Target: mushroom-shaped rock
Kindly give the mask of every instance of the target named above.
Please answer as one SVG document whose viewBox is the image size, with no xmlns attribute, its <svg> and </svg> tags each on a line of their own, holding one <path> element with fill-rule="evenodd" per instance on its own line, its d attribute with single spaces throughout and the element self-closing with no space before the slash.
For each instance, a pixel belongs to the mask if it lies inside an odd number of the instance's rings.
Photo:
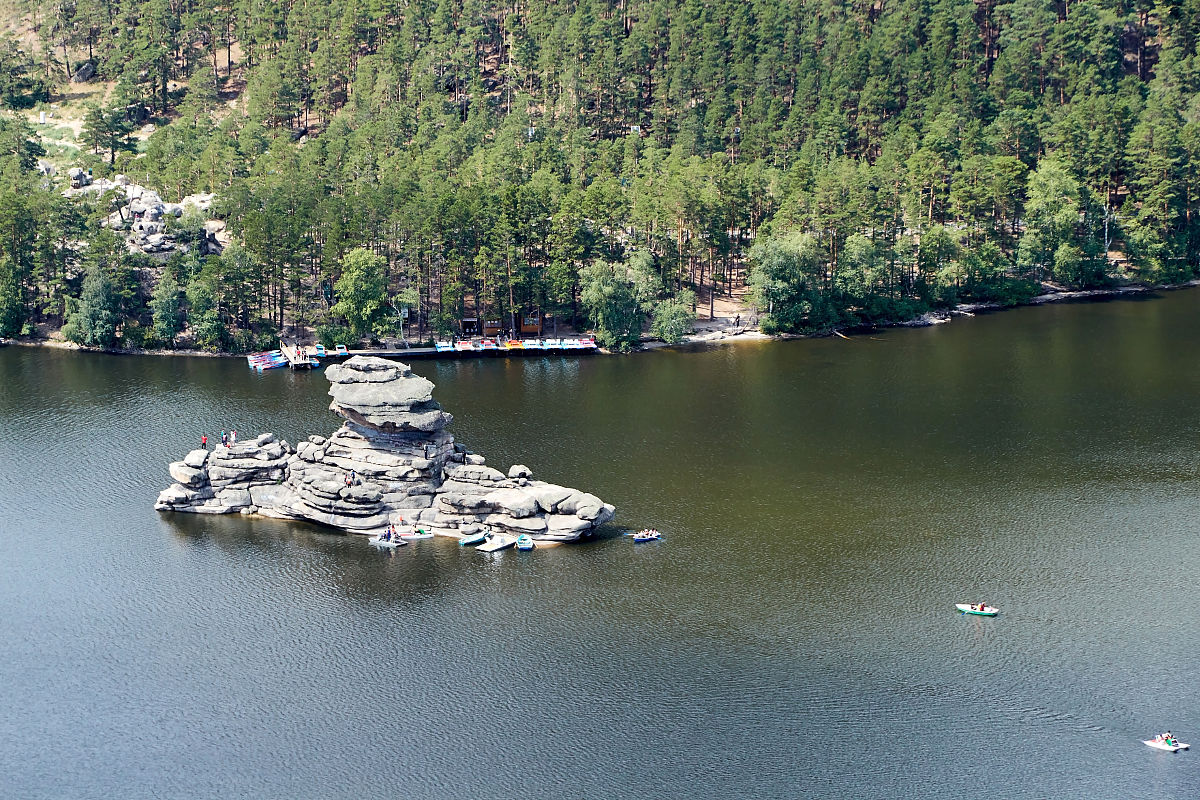
<svg viewBox="0 0 1200 800">
<path fill-rule="evenodd" d="M 441 430 L 453 420 L 432 397 L 433 383 L 412 373 L 408 366 L 377 357 L 354 356 L 343 364 L 329 367 L 325 373 L 331 382 L 330 394 L 333 398 L 330 408 L 336 413 L 359 424 L 387 432 L 433 432 Z"/>
<path fill-rule="evenodd" d="M 380 358 L 359 356 L 329 368 L 331 409 L 346 421 L 329 436 L 307 436 L 296 449 L 269 432 L 214 451 L 196 450 L 169 467 L 174 483 L 159 495 L 156 509 L 211 514 L 239 513 L 309 521 L 355 533 L 378 533 L 389 523 L 422 525 L 440 534 L 456 536 L 481 530 L 507 534 L 523 533 L 547 541 L 571 541 L 611 519 L 615 509 L 589 493 L 531 479 L 529 468 L 517 463 L 506 474 L 486 465 L 484 458 L 456 442 L 446 428 L 452 419 L 433 398 L 433 383 L 413 373 L 407 365 Z"/>
</svg>

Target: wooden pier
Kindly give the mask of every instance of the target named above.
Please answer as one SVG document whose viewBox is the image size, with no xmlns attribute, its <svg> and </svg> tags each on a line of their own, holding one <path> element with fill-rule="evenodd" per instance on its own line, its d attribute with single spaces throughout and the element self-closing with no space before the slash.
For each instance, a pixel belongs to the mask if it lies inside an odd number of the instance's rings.
<svg viewBox="0 0 1200 800">
<path fill-rule="evenodd" d="M 302 348 L 298 349 L 281 341 L 280 349 L 287 361 L 290 368 L 295 369 L 311 369 L 320 365 L 317 359 L 310 356 L 307 352 L 307 348 Z"/>
</svg>

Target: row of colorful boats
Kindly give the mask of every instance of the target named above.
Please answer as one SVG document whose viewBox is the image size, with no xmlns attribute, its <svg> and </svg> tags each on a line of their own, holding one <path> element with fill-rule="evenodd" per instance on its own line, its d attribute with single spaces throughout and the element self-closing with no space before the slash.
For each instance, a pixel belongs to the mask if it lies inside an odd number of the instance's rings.
<svg viewBox="0 0 1200 800">
<path fill-rule="evenodd" d="M 281 349 L 250 354 L 246 356 L 249 368 L 259 372 L 266 370 L 284 367 L 288 366 L 288 362 Z"/>
<path fill-rule="evenodd" d="M 525 350 L 596 350 L 597 345 L 594 339 L 587 337 L 580 338 L 516 339 L 474 339 L 454 341 L 435 341 L 436 352 L 471 352 Z"/>
</svg>

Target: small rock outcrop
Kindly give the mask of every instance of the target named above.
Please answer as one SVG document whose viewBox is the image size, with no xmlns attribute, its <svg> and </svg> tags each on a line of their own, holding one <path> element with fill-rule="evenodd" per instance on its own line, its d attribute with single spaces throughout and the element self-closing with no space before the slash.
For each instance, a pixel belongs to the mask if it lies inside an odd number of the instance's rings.
<svg viewBox="0 0 1200 800">
<path fill-rule="evenodd" d="M 311 521 L 356 533 L 375 534 L 391 524 L 424 526 L 439 534 L 460 537 L 480 531 L 528 535 L 542 541 L 571 541 L 613 518 L 615 509 L 592 494 L 532 479 L 530 468 L 514 464 L 506 474 L 486 465 L 484 457 L 466 451 L 445 429 L 453 419 L 433 398 L 434 383 L 412 373 L 407 365 L 375 357 L 357 356 L 326 369 L 332 399 L 330 409 L 346 421 L 330 437 L 312 436 L 294 447 L 270 434 L 213 451 L 195 450 L 168 468 L 175 482 L 160 494 L 155 509 L 215 514 L 240 513 Z"/>
</svg>

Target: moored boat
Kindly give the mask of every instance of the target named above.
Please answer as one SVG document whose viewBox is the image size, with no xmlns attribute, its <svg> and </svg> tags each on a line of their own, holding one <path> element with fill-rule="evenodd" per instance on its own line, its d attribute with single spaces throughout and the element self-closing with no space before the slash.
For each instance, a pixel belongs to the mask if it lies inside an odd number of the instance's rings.
<svg viewBox="0 0 1200 800">
<path fill-rule="evenodd" d="M 516 538 L 505 534 L 495 534 L 484 543 L 478 546 L 476 550 L 482 552 L 494 552 L 506 549 L 512 547 L 516 544 Z"/>
<path fill-rule="evenodd" d="M 407 545 L 407 542 L 398 538 L 383 539 L 379 534 L 368 538 L 368 542 L 379 547 L 392 548 Z"/>
<path fill-rule="evenodd" d="M 480 544 L 484 542 L 488 539 L 490 534 L 486 531 L 482 531 L 474 534 L 468 534 L 459 540 L 459 546 L 472 546 Z"/>
<path fill-rule="evenodd" d="M 961 604 L 954 604 L 958 610 L 965 614 L 984 616 L 994 616 L 998 614 L 999 609 L 987 605 L 982 603 L 978 604 Z"/>
<path fill-rule="evenodd" d="M 421 528 L 408 528 L 399 533 L 400 538 L 410 540 L 426 539 L 431 538 L 435 535 L 432 532 Z"/>
<path fill-rule="evenodd" d="M 517 537 L 516 544 L 516 549 L 520 551 L 532 551 L 535 547 L 534 540 L 526 534 L 522 534 Z"/>
</svg>

